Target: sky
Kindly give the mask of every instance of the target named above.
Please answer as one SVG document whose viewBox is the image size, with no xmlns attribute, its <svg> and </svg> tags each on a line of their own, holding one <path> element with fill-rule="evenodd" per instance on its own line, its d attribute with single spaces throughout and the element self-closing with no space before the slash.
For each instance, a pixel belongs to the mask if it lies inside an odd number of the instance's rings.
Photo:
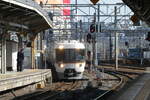
<svg viewBox="0 0 150 100">
<path fill-rule="evenodd" d="M 102 15 L 114 15 L 114 6 L 109 6 L 109 7 L 102 5 L 100 7 L 101 13 L 100 11 L 101 18 L 99 17 L 102 22 L 105 21 L 109 23 L 110 22 L 114 21 L 114 17 L 110 17 L 105 20 L 106 18 L 102 17 Z M 83 8 L 84 7 L 79 7 L 78 10 L 78 14 L 76 15 L 94 15 L 95 11 L 97 13 L 98 11 L 94 9 L 94 6 L 97 10 L 98 6 L 99 5 L 94 5 L 89 7 L 85 7 Z M 100 1 L 96 4 L 111 4 L 122 3 L 122 0 L 98 0 Z M 122 9 L 116 10 L 119 12 L 116 14 L 120 15 L 118 14 L 126 15 L 130 12 L 131 12 L 129 8 L 127 9 L 123 7 L 120 8 Z M 79 20 L 82 20 L 84 22 L 88 22 L 88 20 L 92 21 L 93 19 L 90 17 L 86 17 L 88 16 L 83 17 L 79 16 L 80 17 L 75 17 L 75 21 L 79 22 Z M 90 0 L 77 0 L 78 5 L 79 4 L 92 4 Z M 74 6 L 72 9 L 71 7 L 71 13 L 77 14 L 76 13 L 75 7 Z M 71 2 L 71 4 L 75 4 L 75 2 L 76 0 L 70 0 Z M 64 0 L 48 0 L 51 1 L 61 1 L 61 2 Z M 116 6 L 118 7 L 122 6 L 120 5 Z M 43 0 L 45 1 L 47 0 Z M 68 9 L 67 7 L 66 9 Z"/>
<path fill-rule="evenodd" d="M 122 0 L 98 0 L 100 1 L 96 4 L 110 4 L 123 3 Z M 114 13 L 114 6 L 109 6 L 108 11 L 106 6 L 102 6 L 100 7 L 101 11 L 102 11 L 106 14 L 108 15 L 112 13 L 113 11 Z M 123 7 L 119 10 L 121 11 L 117 11 L 120 12 L 117 14 L 121 14 L 120 15 L 122 14 L 125 15 L 129 13 L 130 12 L 131 12 L 129 8 L 128 7 L 126 8 Z M 89 14 L 89 12 L 92 16 L 94 12 L 95 12 L 93 8 L 91 6 L 90 8 L 90 12 L 88 7 L 84 8 L 80 8 L 81 10 Z M 80 4 L 92 4 L 90 0 L 77 0 L 77 3 Z M 105 20 L 110 22 L 111 20 L 114 21 L 114 18 L 108 18 L 108 20 Z M 78 14 L 84 14 L 82 12 L 78 10 Z M 71 0 L 71 3 L 75 3 L 76 0 Z M 102 18 L 99 20 L 104 20 L 107 18 Z M 99 6 L 95 5 L 96 8 Z M 111 14 L 114 15 L 114 14 L 115 13 Z"/>
<path fill-rule="evenodd" d="M 118 3 L 119 1 L 119 3 L 123 1 L 121 0 L 99 0 L 98 4 L 99 3 L 108 3 L 106 4 L 111 3 Z M 91 3 L 91 1 L 89 0 L 77 0 L 78 3 L 84 4 Z M 73 2 L 75 2 L 75 0 L 70 0 Z"/>
</svg>

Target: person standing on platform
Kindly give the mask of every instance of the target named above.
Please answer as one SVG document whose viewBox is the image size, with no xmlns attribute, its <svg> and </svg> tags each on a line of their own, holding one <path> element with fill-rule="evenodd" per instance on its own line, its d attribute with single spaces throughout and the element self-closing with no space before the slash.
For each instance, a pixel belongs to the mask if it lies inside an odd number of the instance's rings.
<svg viewBox="0 0 150 100">
<path fill-rule="evenodd" d="M 24 58 L 23 49 L 22 49 L 18 52 L 17 57 L 17 71 L 22 71 L 22 67 Z"/>
</svg>

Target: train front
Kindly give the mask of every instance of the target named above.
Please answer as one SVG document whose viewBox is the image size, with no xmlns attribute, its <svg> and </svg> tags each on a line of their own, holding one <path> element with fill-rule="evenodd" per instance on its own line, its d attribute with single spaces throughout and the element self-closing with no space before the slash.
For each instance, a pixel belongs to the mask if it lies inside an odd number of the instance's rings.
<svg viewBox="0 0 150 100">
<path fill-rule="evenodd" d="M 56 50 L 56 64 L 55 62 L 56 70 L 57 74 L 59 79 L 82 79 L 84 70 L 85 68 L 85 48 L 84 44 L 80 43 L 62 43 L 64 44 L 60 44 L 59 43 L 58 48 L 54 49 Z"/>
</svg>

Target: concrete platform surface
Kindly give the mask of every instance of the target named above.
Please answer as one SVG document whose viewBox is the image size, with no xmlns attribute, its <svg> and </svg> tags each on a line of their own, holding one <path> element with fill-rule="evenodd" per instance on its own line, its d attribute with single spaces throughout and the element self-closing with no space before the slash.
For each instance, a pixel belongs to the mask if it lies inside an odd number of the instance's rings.
<svg viewBox="0 0 150 100">
<path fill-rule="evenodd" d="M 150 94 L 150 86 L 149 88 L 150 82 L 150 74 L 148 73 L 147 73 L 143 75 L 136 81 L 127 88 L 125 89 L 124 90 L 121 94 L 120 92 L 118 99 L 117 97 L 116 100 L 149 100 L 148 97 Z"/>
<path fill-rule="evenodd" d="M 42 82 L 48 80 L 52 80 L 51 70 L 49 69 L 27 69 L 25 70 L 21 71 L 23 72 L 9 72 L 5 74 L 0 74 L 0 92 L 3 91 L 19 87 L 27 85 L 34 83 Z"/>
</svg>

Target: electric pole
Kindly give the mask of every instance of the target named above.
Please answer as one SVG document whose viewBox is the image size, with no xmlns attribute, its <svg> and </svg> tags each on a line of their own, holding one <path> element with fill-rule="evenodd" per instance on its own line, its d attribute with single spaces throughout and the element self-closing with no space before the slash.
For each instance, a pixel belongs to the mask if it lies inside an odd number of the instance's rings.
<svg viewBox="0 0 150 100">
<path fill-rule="evenodd" d="M 118 32 L 115 32 L 115 67 L 117 71 L 118 69 Z M 115 29 L 117 29 L 117 7 L 115 5 L 115 12 L 114 10 L 115 15 L 114 24 Z"/>
<path fill-rule="evenodd" d="M 76 28 L 76 34 L 75 32 L 76 36 L 76 39 L 78 39 L 78 35 L 77 31 L 78 33 L 77 28 L 77 22 L 79 21 L 76 20 L 76 26 L 75 24 Z M 76 15 L 77 15 L 77 0 L 75 0 L 76 10 Z M 76 19 L 78 19 L 77 16 L 76 16 Z"/>
</svg>

